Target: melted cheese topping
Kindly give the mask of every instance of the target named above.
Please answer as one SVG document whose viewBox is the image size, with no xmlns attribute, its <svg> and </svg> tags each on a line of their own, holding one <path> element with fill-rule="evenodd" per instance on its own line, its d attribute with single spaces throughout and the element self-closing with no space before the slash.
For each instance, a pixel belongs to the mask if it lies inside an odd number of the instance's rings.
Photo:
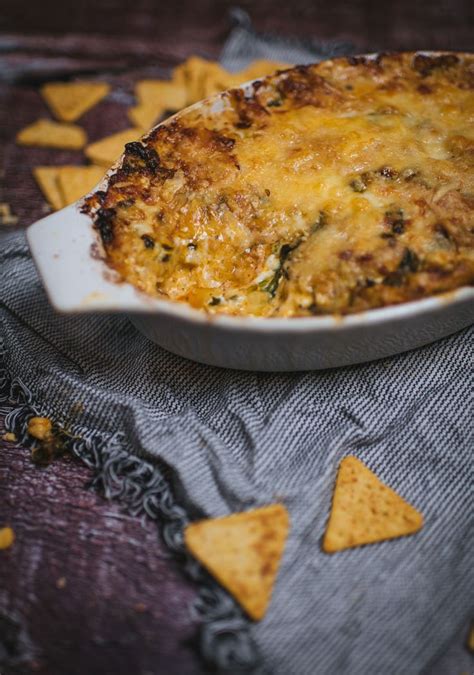
<svg viewBox="0 0 474 675">
<path fill-rule="evenodd" d="M 449 54 L 433 57 L 405 54 L 366 59 L 343 59 L 292 69 L 256 83 L 250 95 L 235 89 L 224 96 L 224 109 L 213 113 L 212 107 L 190 110 L 152 132 L 142 143 L 128 144 L 120 169 L 110 178 L 107 190 L 90 197 L 86 206 L 102 236 L 108 262 L 122 277 L 150 295 L 187 303 L 210 312 L 288 317 L 332 313 L 351 313 L 439 293 L 474 281 L 474 57 Z"/>
</svg>

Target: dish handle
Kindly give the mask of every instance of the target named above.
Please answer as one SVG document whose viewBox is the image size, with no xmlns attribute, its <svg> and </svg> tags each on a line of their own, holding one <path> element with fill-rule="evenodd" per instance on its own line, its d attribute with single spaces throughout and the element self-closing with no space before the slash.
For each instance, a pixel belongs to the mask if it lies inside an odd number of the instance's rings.
<svg viewBox="0 0 474 675">
<path fill-rule="evenodd" d="M 27 229 L 27 240 L 35 263 L 52 305 L 60 312 L 121 311 L 149 311 L 150 299 L 145 298 L 130 285 L 119 281 L 113 271 L 107 267 L 100 253 L 100 243 L 90 218 L 80 211 L 81 200 L 36 222 Z"/>
</svg>

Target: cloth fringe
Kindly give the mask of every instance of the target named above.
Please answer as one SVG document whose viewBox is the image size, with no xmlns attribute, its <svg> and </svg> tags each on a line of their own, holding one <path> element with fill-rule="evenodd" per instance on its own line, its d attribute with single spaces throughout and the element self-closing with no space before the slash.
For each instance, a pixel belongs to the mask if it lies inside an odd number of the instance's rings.
<svg viewBox="0 0 474 675">
<path fill-rule="evenodd" d="M 127 512 L 136 517 L 151 518 L 160 526 L 162 537 L 166 545 L 180 563 L 186 575 L 200 587 L 190 609 L 192 617 L 200 622 L 199 642 L 201 654 L 206 663 L 222 673 L 253 672 L 262 672 L 259 667 L 260 661 L 256 646 L 250 634 L 249 622 L 238 605 L 187 552 L 184 545 L 183 532 L 189 521 L 188 515 L 175 499 L 171 483 L 160 467 L 132 454 L 122 433 L 116 433 L 107 437 L 83 427 L 74 427 L 70 438 L 65 441 L 65 449 L 81 461 L 92 471 L 93 477 L 88 486 L 100 492 L 106 499 L 117 501 Z M 4 342 L 0 340 L 0 414 L 5 416 L 5 429 L 15 434 L 20 446 L 33 449 L 38 442 L 27 433 L 28 421 L 35 416 L 42 416 L 42 406 L 35 398 L 33 392 L 18 378 L 12 378 L 5 365 Z M 62 421 L 52 420 L 60 427 Z"/>
</svg>

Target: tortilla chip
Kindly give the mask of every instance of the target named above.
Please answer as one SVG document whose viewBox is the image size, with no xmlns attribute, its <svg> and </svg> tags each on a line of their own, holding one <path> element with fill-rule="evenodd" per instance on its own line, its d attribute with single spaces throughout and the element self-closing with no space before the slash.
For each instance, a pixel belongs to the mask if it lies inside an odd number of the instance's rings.
<svg viewBox="0 0 474 675">
<path fill-rule="evenodd" d="M 234 87 L 239 83 L 235 76 L 221 69 L 222 72 L 211 70 L 204 76 L 202 84 L 203 90 L 203 97 L 208 97 Z"/>
<path fill-rule="evenodd" d="M 270 74 L 279 69 L 289 67 L 285 64 L 280 62 L 265 60 L 257 60 L 252 63 L 244 70 L 238 73 L 229 73 L 217 63 L 194 56 L 190 58 L 184 63 L 173 70 L 173 82 L 184 83 L 187 91 L 187 98 L 186 103 L 190 104 L 202 99 L 230 88 L 236 87 L 247 81 Z"/>
<path fill-rule="evenodd" d="M 236 73 L 226 75 L 228 80 L 226 88 L 236 88 L 249 81 L 264 77 L 273 74 L 278 70 L 290 67 L 286 64 L 280 62 L 264 60 L 262 59 L 253 62 L 245 69 Z"/>
<path fill-rule="evenodd" d="M 190 105 L 190 97 L 189 88 L 190 74 L 188 70 L 189 59 L 174 68 L 172 72 L 172 80 L 175 84 L 179 84 L 184 87 L 186 94 L 186 105 Z"/>
<path fill-rule="evenodd" d="M 0 529 L 0 550 L 9 548 L 13 543 L 15 538 L 13 529 L 10 527 L 4 527 Z"/>
<path fill-rule="evenodd" d="M 172 70 L 172 74 L 171 81 L 175 84 L 179 85 L 186 89 L 185 66 L 186 62 L 183 62 L 177 66 Z"/>
<path fill-rule="evenodd" d="M 136 96 L 141 104 L 154 104 L 163 110 L 177 111 L 185 106 L 186 102 L 186 90 L 183 85 L 171 81 L 149 80 L 142 80 L 137 83 L 135 88 Z"/>
<path fill-rule="evenodd" d="M 379 478 L 354 456 L 348 456 L 341 461 L 335 487 L 331 513 L 322 544 L 323 550 L 328 553 L 411 534 L 417 532 L 423 526 L 423 516 L 395 492 L 379 480 Z"/>
<path fill-rule="evenodd" d="M 105 83 L 93 82 L 73 82 L 69 83 L 55 82 L 45 84 L 41 89 L 41 93 L 51 110 L 58 119 L 65 121 L 74 121 L 80 117 L 88 110 L 94 106 L 109 93 L 110 89 L 109 85 Z"/>
<path fill-rule="evenodd" d="M 258 60 L 249 65 L 247 69 L 238 73 L 229 73 L 216 62 L 207 60 L 197 56 L 192 56 L 173 70 L 171 81 L 145 80 L 138 82 L 136 86 L 136 94 L 140 104 L 129 111 L 130 118 L 134 124 L 147 129 L 167 110 L 175 111 L 200 100 L 230 88 L 235 87 L 246 81 L 272 73 L 281 68 L 287 68 L 287 64 L 279 62 L 266 60 Z M 156 109 L 160 111 L 159 115 L 153 116 L 153 108 L 148 108 L 152 104 L 156 105 Z"/>
<path fill-rule="evenodd" d="M 17 224 L 19 219 L 12 213 L 10 205 L 6 202 L 0 202 L 0 226 L 13 226 Z"/>
<path fill-rule="evenodd" d="M 471 623 L 468 635 L 466 642 L 466 646 L 469 651 L 474 654 L 474 621 Z"/>
<path fill-rule="evenodd" d="M 196 102 L 209 95 L 206 90 L 205 83 L 210 76 L 216 80 L 223 79 L 228 74 L 218 63 L 201 58 L 201 57 L 194 56 L 173 70 L 173 82 L 183 81 L 186 89 L 186 105 Z"/>
<path fill-rule="evenodd" d="M 50 438 L 52 434 L 53 424 L 49 418 L 45 417 L 36 416 L 29 419 L 27 427 L 27 430 L 30 435 L 39 440 L 46 440 Z"/>
<path fill-rule="evenodd" d="M 62 195 L 59 189 L 58 180 L 58 167 L 41 166 L 33 168 L 33 175 L 47 201 L 54 210 L 59 210 L 65 206 Z"/>
<path fill-rule="evenodd" d="M 216 62 L 203 61 L 201 65 L 197 67 L 193 76 L 196 78 L 194 84 L 191 84 L 189 91 L 193 102 L 220 92 L 225 90 L 233 86 L 233 76 L 224 69 Z"/>
<path fill-rule="evenodd" d="M 235 598 L 253 620 L 259 620 L 264 616 L 270 601 L 272 592 L 289 529 L 289 516 L 285 507 L 279 503 L 221 518 L 205 520 L 191 524 L 185 530 L 184 537 L 186 545 L 190 551 L 208 570 Z"/>
<path fill-rule="evenodd" d="M 65 166 L 58 169 L 58 182 L 64 205 L 68 205 L 74 203 L 87 194 L 96 186 L 104 175 L 105 171 L 103 167 L 97 166 Z"/>
<path fill-rule="evenodd" d="M 217 64 L 209 63 L 208 69 L 203 78 L 203 97 L 210 96 L 228 89 L 235 88 L 248 81 L 274 73 L 277 70 L 288 67 L 287 65 L 279 62 L 264 60 L 253 61 L 246 69 L 236 73 L 229 73 Z"/>
<path fill-rule="evenodd" d="M 241 82 L 245 82 L 251 80 L 263 77 L 274 73 L 278 70 L 283 70 L 289 68 L 291 65 L 280 62 L 265 59 L 261 59 L 252 62 L 242 71 L 237 74 L 241 77 Z"/>
<path fill-rule="evenodd" d="M 83 148 L 87 141 L 87 136 L 84 130 L 80 127 L 75 125 L 60 123 L 46 119 L 40 119 L 21 130 L 16 137 L 16 141 L 19 145 L 43 147 L 77 150 Z"/>
<path fill-rule="evenodd" d="M 109 168 L 123 153 L 125 144 L 139 139 L 143 133 L 141 129 L 131 128 L 120 132 L 113 134 L 93 143 L 86 147 L 85 152 L 86 156 L 93 162 L 101 166 Z"/>
<path fill-rule="evenodd" d="M 155 104 L 141 104 L 128 109 L 128 115 L 131 122 L 137 127 L 144 131 L 147 131 L 154 126 L 154 125 L 163 115 L 166 110 Z"/>
</svg>

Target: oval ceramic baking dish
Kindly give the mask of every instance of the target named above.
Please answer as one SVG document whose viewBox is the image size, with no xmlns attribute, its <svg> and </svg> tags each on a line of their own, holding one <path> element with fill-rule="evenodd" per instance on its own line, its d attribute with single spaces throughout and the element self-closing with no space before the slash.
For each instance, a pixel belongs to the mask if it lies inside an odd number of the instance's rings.
<svg viewBox="0 0 474 675">
<path fill-rule="evenodd" d="M 117 280 L 115 273 L 107 267 L 101 256 L 101 242 L 90 218 L 80 211 L 82 200 L 30 226 L 27 237 L 36 264 L 52 304 L 58 311 L 72 313 L 88 312 L 127 313 L 140 331 L 159 345 L 179 355 L 207 364 L 238 369 L 264 371 L 294 371 L 337 367 L 381 358 L 425 345 L 470 325 L 474 320 L 474 288 L 468 287 L 420 300 L 346 316 L 319 316 L 299 318 L 265 318 L 212 315 L 184 304 L 149 297 L 126 282 Z M 194 108 L 201 106 L 219 107 L 223 100 L 221 96 L 196 104 Z M 253 83 L 247 83 L 241 87 L 247 91 Z"/>
</svg>

